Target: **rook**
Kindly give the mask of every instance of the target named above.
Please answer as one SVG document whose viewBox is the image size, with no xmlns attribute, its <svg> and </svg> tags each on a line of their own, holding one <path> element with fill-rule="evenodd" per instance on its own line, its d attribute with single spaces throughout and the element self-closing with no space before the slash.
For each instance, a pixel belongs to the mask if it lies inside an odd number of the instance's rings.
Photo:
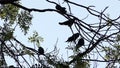
<svg viewBox="0 0 120 68">
<path fill-rule="evenodd" d="M 70 42 L 74 41 L 79 37 L 79 33 L 77 33 L 73 34 L 71 37 L 70 36 L 66 42 Z"/>
<path fill-rule="evenodd" d="M 38 50 L 38 54 L 40 55 L 44 55 L 44 49 L 41 47 L 39 47 Z"/>
<path fill-rule="evenodd" d="M 84 39 L 82 38 L 81 37 L 76 45 L 76 50 L 80 47 L 84 45 Z"/>
</svg>

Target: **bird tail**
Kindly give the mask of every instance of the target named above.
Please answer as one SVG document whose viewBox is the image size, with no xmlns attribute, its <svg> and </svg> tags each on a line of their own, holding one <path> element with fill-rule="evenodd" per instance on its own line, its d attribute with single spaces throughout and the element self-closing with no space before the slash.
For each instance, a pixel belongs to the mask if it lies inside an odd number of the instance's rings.
<svg viewBox="0 0 120 68">
<path fill-rule="evenodd" d="M 76 51 L 78 51 L 79 47 L 76 47 L 79 45 L 76 45 L 75 50 Z"/>
<path fill-rule="evenodd" d="M 59 22 L 60 25 L 64 25 L 64 23 Z"/>
</svg>

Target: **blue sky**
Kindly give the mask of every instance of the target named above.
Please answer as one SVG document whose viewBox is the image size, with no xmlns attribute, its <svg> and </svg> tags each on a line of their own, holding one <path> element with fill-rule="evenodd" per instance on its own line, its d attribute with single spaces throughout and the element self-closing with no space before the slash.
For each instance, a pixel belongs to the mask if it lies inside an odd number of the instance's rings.
<svg viewBox="0 0 120 68">
<path fill-rule="evenodd" d="M 57 46 L 60 50 L 60 56 L 65 56 L 65 59 L 67 55 L 66 54 L 67 50 L 66 52 L 65 47 L 69 44 L 65 43 L 65 42 L 69 36 L 73 35 L 72 34 L 70 30 L 67 26 L 61 26 L 57 23 L 67 20 L 65 18 L 58 14 L 54 12 L 43 12 L 45 13 L 32 12 L 33 16 L 32 24 L 34 24 L 31 27 L 29 32 L 28 35 L 32 35 L 32 33 L 35 29 L 39 34 L 39 35 L 43 37 L 44 38 L 44 42 L 40 45 L 46 50 L 48 51 L 46 52 L 52 51 L 57 40 L 58 38 L 58 42 Z M 115 18 L 119 16 L 120 14 L 120 8 L 119 10 L 120 5 L 120 1 L 116 0 L 74 0 L 72 0 L 77 2 L 75 3 L 77 3 L 88 6 L 90 5 L 94 5 L 95 6 L 94 8 L 99 11 L 103 10 L 106 6 L 110 6 L 109 7 L 105 13 L 111 14 L 110 15 L 111 18 Z M 21 1 L 24 6 L 31 8 L 43 9 L 46 8 L 54 8 L 54 5 L 50 4 L 44 0 L 23 0 Z M 74 14 L 75 15 L 81 19 L 82 19 L 88 15 L 87 11 L 84 9 L 79 8 L 72 5 L 70 5 L 74 7 L 72 7 L 72 11 Z M 15 35 L 20 40 L 25 44 L 28 44 L 30 47 L 34 45 L 27 43 L 25 43 L 29 41 L 23 37 L 25 36 L 22 36 L 22 35 L 18 29 Z M 95 23 L 97 22 L 96 18 L 95 18 L 91 16 L 89 16 L 88 19 L 84 20 L 87 21 L 89 23 Z M 61 4 L 61 5 L 66 6 L 66 5 Z M 100 66 L 101 68 L 101 65 L 98 65 L 98 67 Z M 55 1 L 57 2 L 57 0 L 52 0 Z M 28 37 L 27 35 L 26 38 Z M 70 51 L 69 53 L 71 53 Z"/>
</svg>

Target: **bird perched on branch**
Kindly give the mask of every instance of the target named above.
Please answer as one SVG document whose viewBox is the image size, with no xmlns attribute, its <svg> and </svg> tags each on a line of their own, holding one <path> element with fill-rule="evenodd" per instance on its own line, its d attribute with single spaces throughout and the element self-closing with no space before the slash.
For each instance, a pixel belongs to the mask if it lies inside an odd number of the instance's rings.
<svg viewBox="0 0 120 68">
<path fill-rule="evenodd" d="M 66 42 L 70 42 L 74 41 L 79 37 L 79 33 L 77 33 L 73 34 L 71 37 L 70 36 Z"/>
<path fill-rule="evenodd" d="M 66 14 L 67 12 L 65 7 L 61 7 L 61 6 L 57 4 L 55 8 L 59 11 L 61 12 L 59 13 Z"/>
<path fill-rule="evenodd" d="M 0 4 L 7 4 L 12 3 L 16 1 L 20 1 L 18 0 L 0 0 Z"/>
<path fill-rule="evenodd" d="M 81 37 L 76 45 L 76 50 L 80 47 L 84 45 L 84 39 L 82 38 Z"/>
<path fill-rule="evenodd" d="M 44 55 L 44 49 L 41 47 L 39 47 L 38 50 L 38 54 L 40 55 Z"/>
<path fill-rule="evenodd" d="M 72 26 L 75 21 L 75 19 L 70 19 L 64 22 L 58 24 L 62 25 L 66 25 L 70 27 Z"/>
</svg>

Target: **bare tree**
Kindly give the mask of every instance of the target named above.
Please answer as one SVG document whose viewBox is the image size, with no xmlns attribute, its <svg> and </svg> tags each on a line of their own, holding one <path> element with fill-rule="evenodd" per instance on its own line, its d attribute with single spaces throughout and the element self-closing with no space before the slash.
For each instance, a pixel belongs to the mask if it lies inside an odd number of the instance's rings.
<svg viewBox="0 0 120 68">
<path fill-rule="evenodd" d="M 0 9 L 1 14 L 0 16 L 5 22 L 4 26 L 0 28 L 1 33 L 0 34 L 0 39 L 1 45 L 0 49 L 1 55 L 1 61 L 0 66 L 5 66 L 7 65 L 4 58 L 4 53 L 5 53 L 9 56 L 10 56 L 15 60 L 18 65 L 18 66 L 22 68 L 22 66 L 18 58 L 16 58 L 20 56 L 24 60 L 28 67 L 32 67 L 31 66 L 27 60 L 22 56 L 27 54 L 34 57 L 32 58 L 34 59 L 39 63 L 32 66 L 33 67 L 40 67 L 44 68 L 48 67 L 49 68 L 53 67 L 57 68 L 61 68 L 65 67 L 69 68 L 88 68 L 90 67 L 89 63 L 92 62 L 105 62 L 107 63 L 106 67 L 109 68 L 114 68 L 116 63 L 119 63 L 120 58 L 119 54 L 120 54 L 119 48 L 120 49 L 119 45 L 120 35 L 120 24 L 119 22 L 120 16 L 114 19 L 111 19 L 105 12 L 108 8 L 109 7 L 105 7 L 102 11 L 98 11 L 94 9 L 94 6 L 85 6 L 74 2 L 69 0 L 64 0 L 64 4 L 65 2 L 67 4 L 69 9 L 67 11 L 66 7 L 64 7 L 61 5 L 55 2 L 50 0 L 46 0 L 47 2 L 55 5 L 55 8 L 51 9 L 42 9 L 32 8 L 26 7 L 21 5 L 19 1 L 10 1 L 5 0 L 4 4 L 3 1 L 4 0 L 0 0 L 1 6 L 4 7 Z M 61 15 L 67 19 L 66 21 L 58 23 L 62 26 L 65 25 L 66 27 L 70 27 L 70 29 L 73 35 L 69 36 L 67 41 L 73 44 L 73 46 L 67 46 L 68 50 L 72 50 L 74 53 L 71 57 L 72 60 L 68 61 L 64 61 L 62 57 L 62 59 L 58 58 L 58 51 L 56 47 L 55 46 L 54 50 L 50 53 L 43 54 L 44 52 L 42 49 L 42 55 L 44 55 L 44 59 L 40 59 L 39 52 L 33 48 L 30 48 L 26 46 L 21 42 L 14 37 L 13 34 L 17 26 L 20 26 L 21 30 L 26 34 L 27 34 L 27 32 L 30 27 L 32 17 L 31 12 L 38 12 L 42 13 L 47 12 L 55 12 Z M 88 17 L 81 19 L 76 16 L 74 16 L 72 12 L 71 5 L 77 6 L 79 8 L 85 8 L 83 9 L 89 13 L 89 14 L 97 19 L 97 23 L 89 23 L 83 20 L 85 19 L 89 18 Z M 28 39 L 32 41 L 31 42 L 39 43 L 41 42 L 37 33 L 36 32 L 33 36 Z M 98 54 L 102 59 L 98 59 L 92 58 L 90 55 L 92 54 Z M 15 15 L 12 15 L 10 14 L 10 12 L 15 10 L 16 11 L 11 13 Z M 16 26 L 15 25 L 13 29 L 12 26 L 10 26 L 14 24 L 16 24 Z M 11 10 L 7 9 L 9 8 L 13 8 Z M 74 30 L 73 31 L 73 26 L 76 29 Z M 105 53 L 105 55 L 102 55 L 102 53 Z M 1 15 L 4 13 L 6 15 Z M 14 23 L 12 23 L 16 21 L 18 22 Z M 38 55 L 38 58 L 35 56 Z M 22 11 L 20 10 L 21 8 L 22 10 Z M 21 13 L 18 12 L 21 11 Z M 18 46 L 20 47 L 15 47 Z"/>
</svg>

